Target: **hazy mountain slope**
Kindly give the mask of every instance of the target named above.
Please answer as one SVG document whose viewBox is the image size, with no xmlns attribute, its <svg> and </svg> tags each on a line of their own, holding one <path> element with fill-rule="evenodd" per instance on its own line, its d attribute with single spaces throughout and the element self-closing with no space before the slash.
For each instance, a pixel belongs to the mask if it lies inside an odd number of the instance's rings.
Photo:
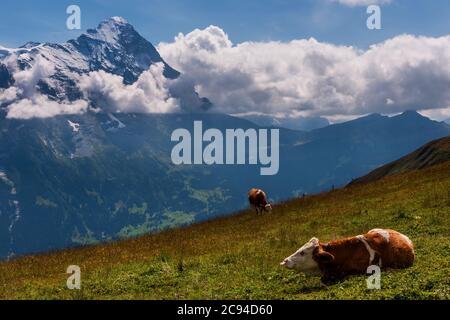
<svg viewBox="0 0 450 320">
<path fill-rule="evenodd" d="M 44 251 L 69 245 L 89 243 L 118 236 L 129 236 L 162 228 L 189 223 L 238 209 L 245 201 L 235 202 L 236 192 L 230 191 L 231 185 L 221 180 L 222 175 L 211 181 L 211 171 L 191 166 L 175 167 L 170 160 L 171 146 L 170 135 L 178 126 L 188 128 L 193 125 L 193 116 L 161 115 L 93 115 L 58 117 L 42 120 L 37 119 L 28 121 L 6 120 L 0 121 L 0 169 L 5 178 L 0 180 L 1 194 L 0 209 L 5 220 L 0 227 L 1 233 L 11 240 L 0 243 L 0 255 Z M 217 121 L 212 115 L 209 126 L 221 127 L 227 124 L 227 116 L 220 116 Z M 246 128 L 250 123 L 232 118 L 234 125 Z M 204 121 L 208 122 L 208 116 L 203 116 Z M 21 213 L 16 216 L 17 209 Z"/>
<path fill-rule="evenodd" d="M 277 201 L 298 195 L 322 191 L 348 183 L 353 177 L 365 174 L 374 168 L 410 152 L 422 144 L 424 139 L 442 137 L 450 134 L 450 127 L 422 118 L 421 135 L 415 136 L 410 134 L 417 124 L 402 116 L 395 119 L 385 117 L 367 118 L 307 133 L 282 129 L 280 133 L 280 170 L 276 176 L 260 176 L 260 166 L 239 165 L 189 166 L 174 166 L 170 158 L 171 150 L 175 143 L 170 142 L 170 135 L 176 128 L 187 128 L 192 132 L 194 120 L 202 120 L 204 128 L 217 128 L 223 132 L 228 128 L 259 128 L 248 121 L 220 114 L 99 114 L 61 116 L 48 119 L 22 120 L 0 120 L 0 170 L 2 174 L 0 181 L 0 237 L 5 240 L 0 243 L 0 256 L 38 252 L 80 244 L 92 243 L 117 237 L 132 236 L 171 227 L 179 226 L 229 213 L 247 206 L 246 193 L 252 187 L 259 186 L 265 189 L 272 200 Z"/>
<path fill-rule="evenodd" d="M 428 119 L 414 112 L 407 112 L 394 117 L 390 117 L 378 115 L 372 115 L 347 122 L 330 126 L 312 131 L 306 134 L 303 140 L 285 152 L 282 161 L 282 168 L 287 168 L 295 179 L 279 183 L 295 183 L 310 186 L 305 192 L 321 191 L 333 185 L 338 186 L 346 184 L 355 178 L 363 175 L 378 167 L 401 157 L 411 152 L 420 146 L 432 140 L 449 135 L 449 126 L 445 124 Z"/>
<path fill-rule="evenodd" d="M 378 180 L 391 175 L 413 170 L 418 170 L 445 162 L 450 160 L 450 137 L 443 138 L 433 141 L 420 148 L 412 153 L 405 156 L 400 159 L 383 166 L 358 179 L 354 180 L 351 184 L 367 183 Z"/>
</svg>

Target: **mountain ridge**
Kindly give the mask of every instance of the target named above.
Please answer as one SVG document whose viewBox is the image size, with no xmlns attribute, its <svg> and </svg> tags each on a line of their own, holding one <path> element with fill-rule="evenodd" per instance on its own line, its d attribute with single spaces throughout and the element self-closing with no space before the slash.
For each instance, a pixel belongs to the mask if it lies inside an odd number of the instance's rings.
<svg viewBox="0 0 450 320">
<path fill-rule="evenodd" d="M 376 169 L 368 174 L 353 181 L 348 185 L 362 184 L 376 181 L 395 174 L 398 174 L 413 170 L 421 170 L 428 167 L 440 164 L 444 162 L 450 161 L 450 136 L 444 138 L 438 139 L 430 142 L 411 153 L 401 158 Z"/>
</svg>

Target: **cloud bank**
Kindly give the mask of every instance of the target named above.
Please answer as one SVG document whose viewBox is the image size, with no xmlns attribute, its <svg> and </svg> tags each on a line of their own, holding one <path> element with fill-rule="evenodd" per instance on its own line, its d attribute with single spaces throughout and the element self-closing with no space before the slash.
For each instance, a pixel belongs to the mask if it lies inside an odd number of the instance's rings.
<svg viewBox="0 0 450 320">
<path fill-rule="evenodd" d="M 77 101 L 54 101 L 39 93 L 36 88 L 39 82 L 55 73 L 51 63 L 42 58 L 37 58 L 32 68 L 20 72 L 9 63 L 8 69 L 14 71 L 15 82 L 13 87 L 0 91 L 0 104 L 7 102 L 7 117 L 14 118 L 50 117 L 61 114 L 83 113 L 94 107 L 109 112 L 163 113 L 181 111 L 198 110 L 198 98 L 193 92 L 192 88 L 202 96 L 206 97 L 214 104 L 213 111 L 237 115 L 242 114 L 267 115 L 280 118 L 324 117 L 332 121 L 340 121 L 371 113 L 395 114 L 407 110 L 417 110 L 434 118 L 443 119 L 450 116 L 450 36 L 433 38 L 408 35 L 401 35 L 372 46 L 366 50 L 320 42 L 312 38 L 285 42 L 246 42 L 234 44 L 223 30 L 213 25 L 201 30 L 197 29 L 185 35 L 180 33 L 171 43 L 159 43 L 158 50 L 168 63 L 183 73 L 176 81 L 163 77 L 163 64 L 156 64 L 142 74 L 133 85 L 124 85 L 122 77 L 101 71 L 73 77 L 85 98 Z M 182 97 L 185 92 L 191 92 L 192 97 L 185 97 L 183 104 L 173 96 Z"/>
<path fill-rule="evenodd" d="M 163 113 L 176 111 L 178 107 L 178 101 L 170 96 L 169 89 L 169 81 L 163 75 L 163 65 L 159 63 L 151 66 L 149 70 L 143 72 L 137 81 L 131 85 L 124 85 L 122 77 L 102 71 L 94 72 L 82 76 L 72 75 L 83 94 L 84 98 L 73 102 L 65 101 L 55 101 L 38 92 L 37 86 L 40 81 L 53 75 L 55 71 L 53 65 L 46 59 L 38 57 L 31 68 L 21 71 L 15 71 L 14 76 L 15 82 L 13 87 L 0 91 L 0 104 L 7 103 L 7 118 L 19 119 L 44 118 L 67 114 L 79 114 L 87 112 L 90 107 L 97 108 L 107 112 Z"/>
<path fill-rule="evenodd" d="M 186 35 L 180 33 L 173 42 L 159 44 L 158 49 L 166 61 L 185 75 L 184 79 L 192 82 L 200 95 L 208 97 L 215 105 L 216 111 L 234 114 L 253 112 L 276 115 L 327 116 L 330 120 L 366 114 L 375 112 L 388 114 L 400 112 L 408 109 L 415 110 L 449 109 L 450 102 L 450 36 L 436 38 L 401 35 L 371 47 L 364 51 L 348 46 L 340 46 L 319 42 L 314 39 L 296 40 L 289 42 L 245 42 L 234 45 L 223 30 L 214 25 L 202 30 L 197 29 Z"/>
<path fill-rule="evenodd" d="M 53 101 L 42 95 L 37 95 L 30 99 L 22 99 L 10 105 L 8 108 L 7 118 L 14 119 L 48 118 L 59 115 L 70 114 L 80 114 L 86 112 L 88 105 L 87 101 L 79 100 L 72 103 L 60 102 Z"/>
<path fill-rule="evenodd" d="M 46 60 L 39 57 L 31 68 L 14 73 L 15 82 L 14 86 L 0 92 L 0 104 L 5 103 L 10 103 L 7 108 L 7 118 L 16 119 L 45 118 L 63 114 L 77 114 L 85 112 L 88 107 L 88 103 L 83 100 L 79 100 L 72 102 L 63 101 L 59 102 L 51 100 L 45 95 L 40 94 L 36 89 L 40 80 L 51 76 L 54 72 L 53 66 Z"/>
<path fill-rule="evenodd" d="M 92 72 L 87 75 L 83 75 L 79 80 L 79 87 L 85 94 L 86 99 L 92 101 L 95 106 L 100 108 L 105 111 L 116 113 L 120 112 L 153 113 L 164 113 L 173 112 L 178 109 L 178 104 L 177 100 L 171 97 L 169 91 L 169 81 L 163 75 L 163 71 L 164 67 L 162 63 L 158 63 L 151 66 L 149 70 L 143 72 L 136 82 L 130 85 L 123 84 L 123 78 L 103 71 Z"/>
</svg>

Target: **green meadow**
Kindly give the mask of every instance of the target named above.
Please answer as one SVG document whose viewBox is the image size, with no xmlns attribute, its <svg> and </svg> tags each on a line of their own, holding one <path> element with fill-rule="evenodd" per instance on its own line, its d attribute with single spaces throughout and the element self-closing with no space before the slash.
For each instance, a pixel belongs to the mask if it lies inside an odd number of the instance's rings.
<svg viewBox="0 0 450 320">
<path fill-rule="evenodd" d="M 369 184 L 357 185 L 299 199 L 295 199 L 275 205 L 272 213 L 260 216 L 249 210 L 223 218 L 183 228 L 170 230 L 133 239 L 20 258 L 0 264 L 0 299 L 7 299 L 450 299 L 450 162 L 425 169 L 393 176 Z M 367 290 L 366 276 L 355 276 L 331 286 L 322 285 L 319 278 L 294 272 L 281 267 L 279 263 L 315 235 L 322 241 L 360 234 L 377 227 L 394 229 L 408 235 L 415 244 L 416 260 L 412 268 L 401 270 L 391 270 L 382 273 L 381 290 Z M 66 270 L 69 265 L 78 265 L 81 269 L 82 290 L 69 290 L 66 286 L 67 277 Z"/>
</svg>

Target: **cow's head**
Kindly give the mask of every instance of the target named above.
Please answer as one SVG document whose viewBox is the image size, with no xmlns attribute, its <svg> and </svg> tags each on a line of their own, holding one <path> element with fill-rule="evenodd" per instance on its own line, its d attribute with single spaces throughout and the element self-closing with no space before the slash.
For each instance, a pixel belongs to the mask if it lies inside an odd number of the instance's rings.
<svg viewBox="0 0 450 320">
<path fill-rule="evenodd" d="M 328 263 L 334 260 L 334 256 L 329 253 L 324 251 L 318 239 L 317 238 L 313 238 L 298 250 L 293 254 L 285 259 L 280 264 L 290 269 L 294 269 L 300 272 L 315 274 L 320 271 L 319 267 L 319 263 Z"/>
<path fill-rule="evenodd" d="M 268 213 L 272 212 L 272 205 L 269 203 L 264 206 L 265 211 L 270 212 Z"/>
</svg>

